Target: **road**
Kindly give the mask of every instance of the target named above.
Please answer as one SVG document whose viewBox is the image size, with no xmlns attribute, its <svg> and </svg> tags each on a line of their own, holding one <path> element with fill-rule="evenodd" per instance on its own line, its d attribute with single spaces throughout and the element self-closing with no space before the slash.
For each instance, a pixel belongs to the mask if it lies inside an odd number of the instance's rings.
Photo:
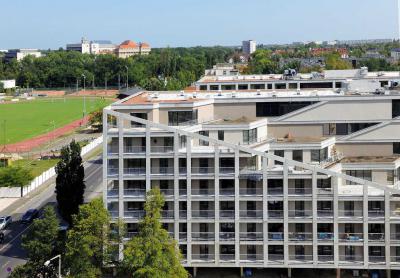
<svg viewBox="0 0 400 278">
<path fill-rule="evenodd" d="M 18 220 L 19 220 L 24 212 L 30 208 L 35 208 L 40 209 L 47 205 L 55 205 L 56 199 L 54 192 L 55 190 L 55 179 L 49 182 L 31 194 L 19 200 L 4 210 L 0 211 L 0 215 L 11 215 L 14 221 L 5 231 L 5 240 L 4 244 L 0 245 L 0 278 L 8 277 L 9 269 L 13 269 L 16 266 L 25 262 L 26 256 L 24 251 L 21 247 L 21 237 L 27 230 L 30 226 L 21 225 Z M 102 190 L 102 160 L 100 155 L 84 163 L 85 169 L 85 181 L 86 185 L 85 196 L 85 201 L 88 201 L 98 196 L 101 196 Z"/>
</svg>

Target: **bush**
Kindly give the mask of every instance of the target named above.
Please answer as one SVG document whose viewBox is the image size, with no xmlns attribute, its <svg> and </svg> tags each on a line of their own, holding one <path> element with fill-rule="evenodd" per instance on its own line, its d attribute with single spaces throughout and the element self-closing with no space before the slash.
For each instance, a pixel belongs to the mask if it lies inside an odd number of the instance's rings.
<svg viewBox="0 0 400 278">
<path fill-rule="evenodd" d="M 20 187 L 28 185 L 33 179 L 33 177 L 30 171 L 26 169 L 19 167 L 3 167 L 5 168 L 0 168 L 0 187 Z"/>
</svg>

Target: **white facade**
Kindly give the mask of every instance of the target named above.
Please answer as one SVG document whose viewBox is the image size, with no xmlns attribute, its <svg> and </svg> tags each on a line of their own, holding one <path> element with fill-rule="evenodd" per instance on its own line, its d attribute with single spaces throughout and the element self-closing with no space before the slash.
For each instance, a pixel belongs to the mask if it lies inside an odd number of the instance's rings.
<svg viewBox="0 0 400 278">
<path fill-rule="evenodd" d="M 282 90 L 278 95 L 265 90 L 244 92 L 141 92 L 109 106 L 104 111 L 104 201 L 114 221 L 121 217 L 128 225 L 128 237 L 135 235 L 143 210 L 146 191 L 158 186 L 164 194 L 166 202 L 163 213 L 163 225 L 178 242 L 184 256 L 183 265 L 190 267 L 310 268 L 400 270 L 400 139 L 400 92 L 392 90 L 378 96 L 374 92 L 362 94 L 352 92 L 338 94 L 333 90 Z"/>
<path fill-rule="evenodd" d="M 252 40 L 247 40 L 249 41 L 243 41 L 242 44 L 242 50 L 245 54 L 249 55 L 255 52 L 256 50 L 256 41 Z"/>
<path fill-rule="evenodd" d="M 0 84 L 1 83 L 3 84 L 3 88 L 6 89 L 11 89 L 16 87 L 16 80 L 0 80 Z"/>
<path fill-rule="evenodd" d="M 71 44 L 67 44 L 66 49 L 66 50 L 71 51 L 77 51 L 84 54 L 95 54 L 95 55 L 99 54 L 114 53 L 117 47 L 118 46 L 109 41 L 90 41 L 84 38 L 83 37 L 80 43 Z"/>
<path fill-rule="evenodd" d="M 18 61 L 22 60 L 23 59 L 27 56 L 33 56 L 37 58 L 42 56 L 41 52 L 36 49 L 11 49 L 7 51 L 4 57 L 5 61 L 12 61 L 10 60 L 15 59 Z"/>
</svg>

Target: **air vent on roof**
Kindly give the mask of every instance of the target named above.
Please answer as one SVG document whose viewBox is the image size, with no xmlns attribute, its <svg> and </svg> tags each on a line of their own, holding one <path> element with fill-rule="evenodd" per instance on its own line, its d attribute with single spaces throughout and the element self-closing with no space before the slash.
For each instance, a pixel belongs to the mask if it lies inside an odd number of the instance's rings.
<svg viewBox="0 0 400 278">
<path fill-rule="evenodd" d="M 234 92 L 232 92 L 231 96 L 232 98 L 236 98 L 236 93 Z"/>
<path fill-rule="evenodd" d="M 184 91 L 180 91 L 180 96 L 184 96 Z"/>
<path fill-rule="evenodd" d="M 257 90 L 257 95 L 261 95 L 261 91 L 259 90 Z"/>
<path fill-rule="evenodd" d="M 218 96 L 222 96 L 222 91 L 220 90 L 218 90 Z"/>
<path fill-rule="evenodd" d="M 195 93 L 197 92 L 193 93 L 193 97 L 194 99 L 197 98 L 197 93 Z"/>
<path fill-rule="evenodd" d="M 152 96 L 152 98 L 158 98 L 158 93 L 154 93 Z"/>
<path fill-rule="evenodd" d="M 296 95 L 297 93 L 297 95 L 301 95 L 301 93 L 300 89 L 297 89 Z"/>
</svg>

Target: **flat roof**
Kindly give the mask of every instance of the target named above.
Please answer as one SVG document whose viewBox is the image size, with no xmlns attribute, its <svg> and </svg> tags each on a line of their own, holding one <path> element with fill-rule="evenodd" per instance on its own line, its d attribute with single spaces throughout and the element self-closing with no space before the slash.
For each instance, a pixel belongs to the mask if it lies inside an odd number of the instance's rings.
<svg viewBox="0 0 400 278">
<path fill-rule="evenodd" d="M 242 118 L 232 119 L 220 119 L 206 123 L 208 125 L 230 125 L 245 124 L 249 124 L 256 121 L 257 121 L 261 120 L 256 118 L 240 117 Z"/>
<path fill-rule="evenodd" d="M 326 140 L 332 138 L 330 137 L 288 137 L 284 138 L 278 138 L 272 139 L 271 143 L 279 144 L 280 143 L 284 144 L 297 143 L 320 143 Z"/>
<path fill-rule="evenodd" d="M 400 154 L 399 156 L 364 156 L 346 157 L 344 158 L 339 162 L 344 163 L 388 163 L 392 163 L 399 159 L 400 158 Z"/>
</svg>

